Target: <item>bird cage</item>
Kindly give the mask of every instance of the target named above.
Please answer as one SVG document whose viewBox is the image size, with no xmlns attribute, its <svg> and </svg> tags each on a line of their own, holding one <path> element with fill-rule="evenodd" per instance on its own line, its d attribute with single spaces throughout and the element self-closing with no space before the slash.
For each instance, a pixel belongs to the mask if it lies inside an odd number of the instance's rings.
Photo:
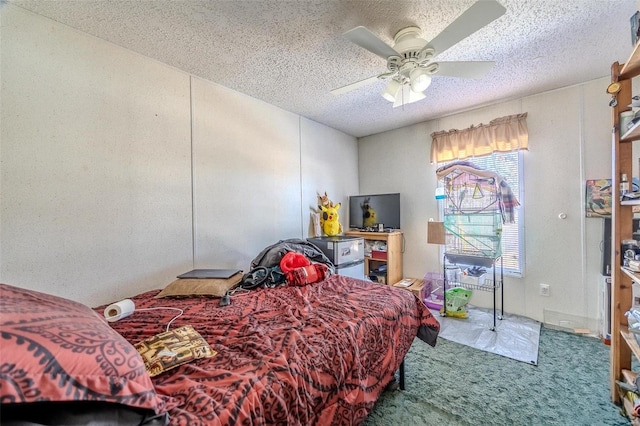
<svg viewBox="0 0 640 426">
<path fill-rule="evenodd" d="M 495 177 L 477 174 L 466 169 L 459 169 L 455 168 L 442 178 L 445 193 L 444 216 L 444 223 L 448 255 L 483 257 L 494 259 L 501 256 L 502 216 L 500 210 L 498 184 Z"/>
</svg>

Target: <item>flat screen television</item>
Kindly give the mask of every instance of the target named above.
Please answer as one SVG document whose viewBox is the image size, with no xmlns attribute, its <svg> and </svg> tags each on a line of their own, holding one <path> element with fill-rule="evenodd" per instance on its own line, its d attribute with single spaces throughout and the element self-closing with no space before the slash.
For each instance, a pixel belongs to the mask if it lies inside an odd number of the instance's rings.
<svg viewBox="0 0 640 426">
<path fill-rule="evenodd" d="M 349 196 L 349 228 L 372 231 L 378 231 L 380 223 L 385 230 L 400 229 L 400 193 L 392 193 L 388 194 L 378 194 Z"/>
</svg>

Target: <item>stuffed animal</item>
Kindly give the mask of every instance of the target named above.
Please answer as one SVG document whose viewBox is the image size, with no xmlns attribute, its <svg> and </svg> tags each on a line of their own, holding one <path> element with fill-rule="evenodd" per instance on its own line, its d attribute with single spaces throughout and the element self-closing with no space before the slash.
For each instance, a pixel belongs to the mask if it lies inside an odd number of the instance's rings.
<svg viewBox="0 0 640 426">
<path fill-rule="evenodd" d="M 342 203 L 339 203 L 333 207 L 318 206 L 322 209 L 323 229 L 324 233 L 329 236 L 334 236 L 342 233 L 342 226 L 339 221 L 338 211 Z"/>
<path fill-rule="evenodd" d="M 318 198 L 318 205 L 320 206 L 324 206 L 328 208 L 330 207 L 334 207 L 333 203 L 329 198 L 326 191 L 325 191 L 324 195 L 317 194 Z"/>
<path fill-rule="evenodd" d="M 370 203 L 370 198 L 366 198 L 364 202 L 360 206 L 362 210 L 363 218 L 363 227 L 374 227 L 377 223 L 377 215 L 375 210 L 371 207 Z"/>
<path fill-rule="evenodd" d="M 321 229 L 324 229 L 324 216 L 322 208 L 323 206 L 326 208 L 334 208 L 334 203 L 329 198 L 326 191 L 325 190 L 324 195 L 319 195 L 321 194 L 317 193 L 318 201 L 318 213 L 320 213 L 320 225 Z"/>
</svg>

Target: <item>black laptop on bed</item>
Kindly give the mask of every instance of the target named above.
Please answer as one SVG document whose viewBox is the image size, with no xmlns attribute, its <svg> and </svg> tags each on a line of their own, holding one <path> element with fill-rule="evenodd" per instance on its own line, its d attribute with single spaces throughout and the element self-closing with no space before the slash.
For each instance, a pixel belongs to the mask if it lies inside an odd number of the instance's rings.
<svg viewBox="0 0 640 426">
<path fill-rule="evenodd" d="M 182 278 L 209 279 L 227 279 L 242 271 L 238 269 L 194 269 L 194 270 L 187 272 L 177 276 L 177 278 Z"/>
</svg>

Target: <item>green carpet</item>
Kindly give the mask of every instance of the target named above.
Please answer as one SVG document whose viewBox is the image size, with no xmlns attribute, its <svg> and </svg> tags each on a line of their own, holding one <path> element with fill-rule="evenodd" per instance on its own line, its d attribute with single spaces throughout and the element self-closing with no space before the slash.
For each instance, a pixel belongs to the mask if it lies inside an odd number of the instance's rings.
<svg viewBox="0 0 640 426">
<path fill-rule="evenodd" d="M 364 426 L 411 425 L 604 425 L 630 425 L 617 406 L 610 402 L 609 389 L 609 348 L 598 339 L 550 329 L 543 326 L 541 330 L 538 365 L 532 365 L 479 350 L 440 338 L 435 349 L 416 339 L 405 359 L 406 390 L 385 391 L 365 422 Z"/>
</svg>

